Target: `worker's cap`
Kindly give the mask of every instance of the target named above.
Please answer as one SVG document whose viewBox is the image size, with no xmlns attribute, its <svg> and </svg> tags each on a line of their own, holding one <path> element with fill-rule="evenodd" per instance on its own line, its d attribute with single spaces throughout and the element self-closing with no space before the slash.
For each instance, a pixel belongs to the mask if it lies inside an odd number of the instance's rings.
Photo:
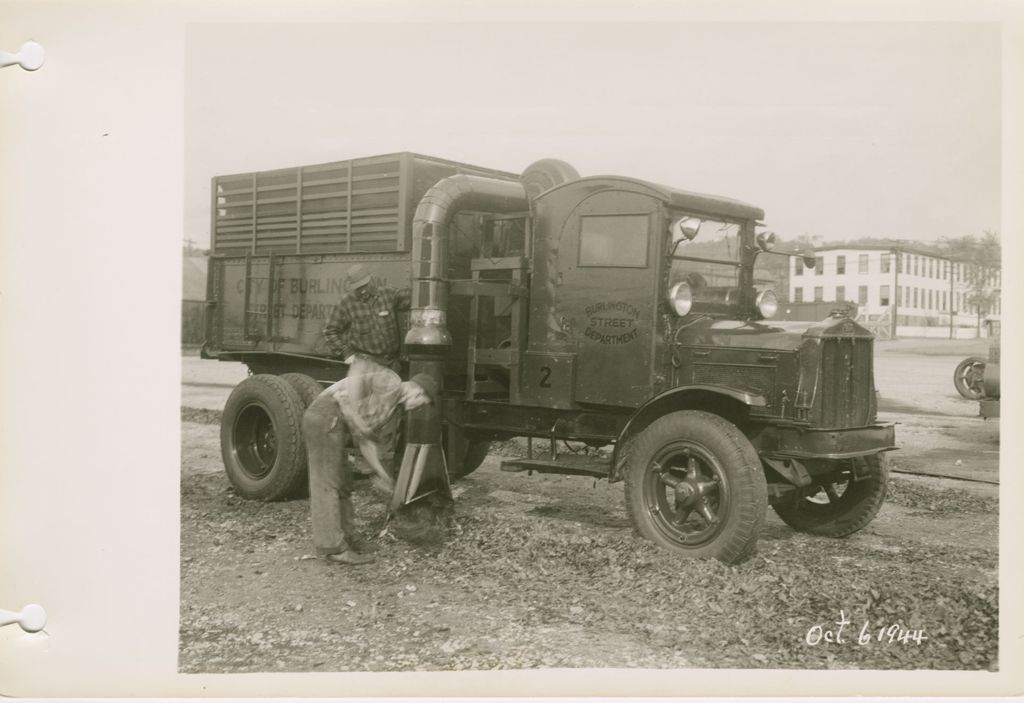
<svg viewBox="0 0 1024 703">
<path fill-rule="evenodd" d="M 372 279 L 372 275 L 369 269 L 365 266 L 361 264 L 356 264 L 349 268 L 346 275 L 346 282 L 349 290 L 355 290 L 369 284 Z"/>
<path fill-rule="evenodd" d="M 421 372 L 412 377 L 410 381 L 421 387 L 433 404 L 436 403 L 438 389 L 436 381 L 430 376 Z"/>
</svg>

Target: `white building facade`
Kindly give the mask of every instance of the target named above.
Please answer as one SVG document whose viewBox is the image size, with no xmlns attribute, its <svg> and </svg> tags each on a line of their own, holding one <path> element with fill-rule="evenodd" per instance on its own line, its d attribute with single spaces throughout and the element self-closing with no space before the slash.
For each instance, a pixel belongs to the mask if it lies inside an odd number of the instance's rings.
<svg viewBox="0 0 1024 703">
<path fill-rule="evenodd" d="M 928 249 L 905 244 L 886 246 L 848 244 L 815 248 L 816 266 L 812 269 L 806 268 L 800 259 L 793 259 L 789 279 L 789 301 L 794 302 L 854 302 L 858 304 L 858 319 L 889 325 L 891 334 L 906 336 L 975 336 L 980 325 L 982 334 L 987 334 L 1000 313 L 1000 270 L 988 268 L 979 269 L 966 262 L 949 258 Z M 980 284 L 994 299 L 982 312 L 980 322 L 973 295 Z"/>
</svg>

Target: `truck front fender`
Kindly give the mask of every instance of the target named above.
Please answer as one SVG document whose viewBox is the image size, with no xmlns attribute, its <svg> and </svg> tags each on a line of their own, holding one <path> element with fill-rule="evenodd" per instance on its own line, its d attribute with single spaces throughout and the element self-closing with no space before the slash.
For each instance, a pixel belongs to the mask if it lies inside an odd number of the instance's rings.
<svg viewBox="0 0 1024 703">
<path fill-rule="evenodd" d="M 715 413 L 735 423 L 745 418 L 752 407 L 765 407 L 767 403 L 765 396 L 742 389 L 718 385 L 696 384 L 673 388 L 651 398 L 634 411 L 621 430 L 614 446 L 609 481 L 614 482 L 622 479 L 625 457 L 622 451 L 629 439 L 640 432 L 656 419 L 670 412 L 687 409 L 697 409 Z"/>
</svg>

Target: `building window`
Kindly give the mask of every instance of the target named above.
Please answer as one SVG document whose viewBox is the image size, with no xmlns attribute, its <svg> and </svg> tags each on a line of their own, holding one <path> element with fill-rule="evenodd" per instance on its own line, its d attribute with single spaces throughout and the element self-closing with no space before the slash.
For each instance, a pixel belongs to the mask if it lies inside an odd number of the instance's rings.
<svg viewBox="0 0 1024 703">
<path fill-rule="evenodd" d="M 945 311 L 947 310 L 947 292 L 943 290 L 942 295 L 942 310 Z"/>
<path fill-rule="evenodd" d="M 919 268 L 920 258 L 914 255 L 913 260 L 913 275 L 919 275 Z"/>
<path fill-rule="evenodd" d="M 835 299 L 838 302 L 845 302 L 845 286 L 836 286 Z"/>
<path fill-rule="evenodd" d="M 802 276 L 803 274 L 804 266 L 802 258 L 794 258 L 794 276 Z"/>
<path fill-rule="evenodd" d="M 859 257 L 858 270 L 860 274 L 868 273 L 868 254 L 860 254 Z"/>
<path fill-rule="evenodd" d="M 889 285 L 882 285 L 880 288 L 880 299 L 879 304 L 884 307 L 890 305 L 890 289 Z"/>
<path fill-rule="evenodd" d="M 912 308 L 918 308 L 918 289 L 915 287 L 912 294 Z"/>
<path fill-rule="evenodd" d="M 881 259 L 881 273 L 889 273 L 891 265 L 890 253 L 887 252 L 882 254 Z"/>
<path fill-rule="evenodd" d="M 926 309 L 930 310 L 933 309 L 933 291 L 929 289 L 927 292 L 927 305 Z"/>
<path fill-rule="evenodd" d="M 815 257 L 815 275 L 822 275 L 823 273 L 824 265 L 823 261 L 823 257 L 819 256 L 820 257 Z"/>
<path fill-rule="evenodd" d="M 896 254 L 897 266 L 897 270 L 900 274 L 904 272 L 904 257 L 901 252 L 897 250 Z"/>
<path fill-rule="evenodd" d="M 868 286 L 859 286 L 858 297 L 858 302 L 862 305 L 866 305 L 868 301 Z"/>
<path fill-rule="evenodd" d="M 823 287 L 817 285 L 814 289 L 814 301 L 819 302 L 823 301 Z"/>
<path fill-rule="evenodd" d="M 794 302 L 799 303 L 803 303 L 803 289 L 800 287 L 794 289 Z"/>
<path fill-rule="evenodd" d="M 845 274 L 845 255 L 839 255 L 836 260 L 837 274 Z"/>
</svg>

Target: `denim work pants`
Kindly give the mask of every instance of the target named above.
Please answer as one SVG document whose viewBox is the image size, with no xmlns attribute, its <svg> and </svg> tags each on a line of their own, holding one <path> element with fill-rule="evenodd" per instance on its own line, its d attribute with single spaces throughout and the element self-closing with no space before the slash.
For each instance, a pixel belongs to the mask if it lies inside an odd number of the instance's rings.
<svg viewBox="0 0 1024 703">
<path fill-rule="evenodd" d="M 349 432 L 337 403 L 331 395 L 325 392 L 316 398 L 304 414 L 302 426 L 308 455 L 310 503 L 314 545 L 319 555 L 336 554 L 347 550 L 346 536 L 355 541 L 354 509 L 351 499 L 353 476 L 345 448 Z"/>
</svg>

